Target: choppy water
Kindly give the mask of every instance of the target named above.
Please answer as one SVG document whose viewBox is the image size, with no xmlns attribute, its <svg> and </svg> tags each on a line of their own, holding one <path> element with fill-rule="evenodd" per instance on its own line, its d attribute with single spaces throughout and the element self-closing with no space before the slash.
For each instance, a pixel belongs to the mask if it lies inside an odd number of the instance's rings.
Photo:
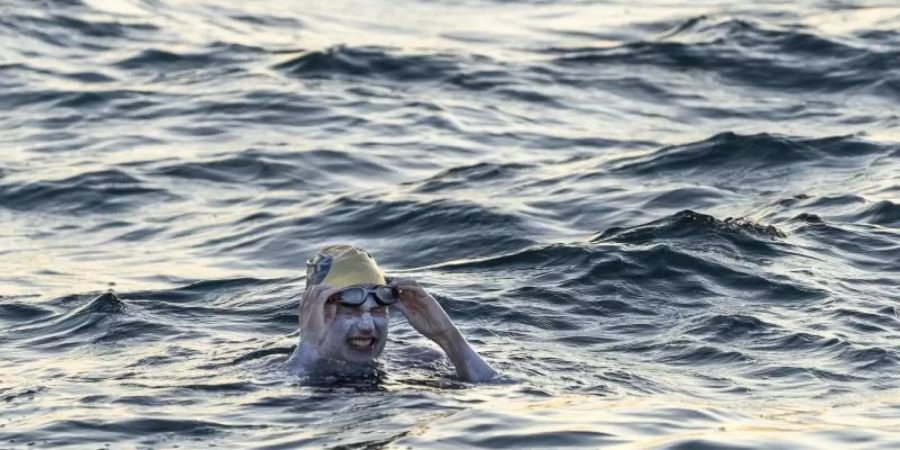
<svg viewBox="0 0 900 450">
<path fill-rule="evenodd" d="M 900 30 L 900 7 L 889 1 L 695 2 L 657 0 L 532 2 L 470 1 L 317 2 L 126 0 L 4 0 L 0 13 L 0 448 L 457 448 L 468 446 L 499 448 L 900 448 Z M 389 270 L 422 279 L 505 381 L 480 385 L 460 384 L 444 361 L 416 361 L 405 350 L 428 344 L 396 315 L 380 378 L 307 385 L 278 369 L 296 339 L 296 306 L 306 259 L 318 246 L 345 241 L 370 249 Z"/>
</svg>

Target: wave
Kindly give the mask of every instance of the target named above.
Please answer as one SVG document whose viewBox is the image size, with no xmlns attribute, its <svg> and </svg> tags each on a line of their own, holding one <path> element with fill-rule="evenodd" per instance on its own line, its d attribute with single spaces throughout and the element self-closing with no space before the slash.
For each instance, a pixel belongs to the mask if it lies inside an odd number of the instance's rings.
<svg viewBox="0 0 900 450">
<path fill-rule="evenodd" d="M 872 47 L 860 47 L 820 36 L 798 28 L 767 28 L 753 21 L 702 16 L 689 19 L 670 32 L 654 40 L 635 42 L 604 48 L 549 48 L 546 52 L 557 55 L 554 62 L 561 65 L 644 65 L 661 67 L 679 71 L 711 72 L 725 79 L 756 87 L 783 90 L 826 92 L 841 92 L 853 88 L 870 88 L 878 95 L 900 99 L 900 79 L 892 70 L 900 54 L 897 50 L 878 50 Z"/>
<path fill-rule="evenodd" d="M 358 242 L 378 256 L 380 261 L 405 266 L 430 264 L 450 258 L 478 257 L 530 246 L 535 242 L 529 238 L 531 226 L 519 215 L 470 201 L 442 199 L 423 201 L 410 199 L 400 200 L 387 200 L 373 195 L 363 194 L 357 197 L 342 196 L 301 214 L 252 224 L 244 227 L 238 232 L 208 240 L 201 244 L 204 250 L 218 254 L 252 254 L 264 259 L 274 254 L 282 255 L 276 263 L 294 268 L 322 245 L 337 242 Z M 451 247 L 446 247 L 446 242 L 454 242 Z"/>
<path fill-rule="evenodd" d="M 85 420 L 73 419 L 57 420 L 35 429 L 26 435 L 9 434 L 14 441 L 37 440 L 41 442 L 51 442 L 55 446 L 77 446 L 87 440 L 84 436 L 93 436 L 93 439 L 101 439 L 106 442 L 130 439 L 136 436 L 147 436 L 173 434 L 196 440 L 213 438 L 218 435 L 224 435 L 238 430 L 260 428 L 256 425 L 223 423 L 185 418 L 138 417 L 119 420 Z"/>
<path fill-rule="evenodd" d="M 895 228 L 900 228 L 900 204 L 887 200 L 882 200 L 866 206 L 852 217 L 854 221 Z"/>
<path fill-rule="evenodd" d="M 731 237 L 751 235 L 756 237 L 742 240 L 736 244 L 747 247 L 749 243 L 760 243 L 759 237 L 774 238 L 783 238 L 787 236 L 784 232 L 771 225 L 763 225 L 746 218 L 728 218 L 724 220 L 719 220 L 712 216 L 686 210 L 664 218 L 643 225 L 632 227 L 617 227 L 606 230 L 591 238 L 592 242 L 612 241 L 633 244 L 643 244 L 657 240 L 670 240 L 688 237 L 696 237 L 707 239 L 712 235 Z"/>
<path fill-rule="evenodd" d="M 240 329 L 253 330 L 261 335 L 276 333 L 287 334 L 296 329 L 298 298 L 302 288 L 285 284 L 283 279 L 267 280 L 248 278 L 203 281 L 172 289 L 128 292 L 121 296 L 111 291 L 91 298 L 75 295 L 55 299 L 42 306 L 27 309 L 6 304 L 0 311 L 19 313 L 18 317 L 3 317 L 3 321 L 16 319 L 12 325 L 0 331 L 0 342 L 14 342 L 31 350 L 63 351 L 88 345 L 120 344 L 132 340 L 150 340 L 157 342 L 171 339 L 176 342 L 189 336 L 206 333 L 195 326 L 214 323 L 217 328 L 229 323 L 241 323 Z"/>
<path fill-rule="evenodd" d="M 21 341 L 31 349 L 37 348 L 49 351 L 58 351 L 81 345 L 87 342 L 104 340 L 111 333 L 111 318 L 124 313 L 125 305 L 115 293 L 107 292 L 94 298 L 73 310 L 60 314 L 55 314 L 51 317 L 40 317 L 35 320 L 14 326 L 5 330 L 5 336 L 0 334 L 0 340 L 7 341 Z M 66 299 L 63 303 L 67 303 L 73 299 Z"/>
<path fill-rule="evenodd" d="M 0 106 L 11 108 L 19 108 L 40 105 L 51 107 L 58 107 L 78 109 L 85 109 L 102 107 L 110 105 L 118 109 L 124 109 L 130 104 L 134 104 L 146 99 L 147 93 L 141 91 L 112 89 L 98 90 L 70 90 L 42 89 L 38 91 L 23 89 L 18 89 L 0 93 Z M 68 123 L 76 123 L 79 121 L 73 118 Z M 61 74 L 60 76 L 67 77 L 71 74 Z"/>
<path fill-rule="evenodd" d="M 827 297 L 826 292 L 782 274 L 768 273 L 765 268 L 773 257 L 788 256 L 791 246 L 780 241 L 784 233 L 773 227 L 742 220 L 724 221 L 689 211 L 685 211 L 669 217 L 634 227 L 612 229 L 594 236 L 589 242 L 564 245 L 534 246 L 523 250 L 492 257 L 451 262 L 428 267 L 433 270 L 454 272 L 483 271 L 513 272 L 569 291 L 592 296 L 592 301 L 623 297 L 653 298 L 664 304 L 669 299 L 676 297 L 691 299 L 677 306 L 692 307 L 707 304 L 714 299 L 739 298 L 761 304 L 785 302 L 810 302 Z M 645 305 L 631 304 L 634 308 L 643 309 Z"/>
<path fill-rule="evenodd" d="M 863 142 L 852 137 L 833 137 L 817 139 L 807 139 L 767 134 L 741 135 L 730 132 L 724 132 L 702 141 L 682 145 L 666 147 L 647 155 L 618 160 L 613 163 L 612 172 L 640 176 L 651 176 L 663 174 L 711 180 L 725 179 L 735 182 L 749 183 L 772 179 L 780 180 L 790 171 L 804 165 L 819 167 L 844 167 L 855 162 L 866 160 L 874 155 L 890 155 L 900 147 Z"/>
<path fill-rule="evenodd" d="M 794 214 L 793 220 L 800 222 L 813 223 L 821 223 L 825 222 L 863 224 L 876 225 L 888 228 L 900 228 L 900 207 L 897 203 L 886 199 L 874 201 L 856 193 L 815 196 L 801 194 L 779 200 L 775 203 L 778 207 L 793 211 L 802 210 L 806 211 L 799 214 Z"/>
<path fill-rule="evenodd" d="M 435 257 L 446 250 L 437 247 L 438 242 L 452 241 L 457 255 L 484 255 L 503 249 L 514 248 L 534 244 L 528 237 L 530 229 L 526 221 L 516 214 L 473 202 L 459 200 L 441 199 L 424 202 L 405 200 L 391 201 L 368 198 L 357 198 L 341 197 L 330 205 L 325 212 L 328 224 L 326 231 L 328 236 L 354 236 L 363 238 L 392 237 L 403 237 L 395 241 L 396 253 L 410 255 L 412 260 L 421 260 L 436 251 Z"/>
<path fill-rule="evenodd" d="M 689 365 L 719 365 L 737 363 L 746 363 L 753 362 L 753 359 L 739 351 L 733 350 L 727 350 L 710 345 L 701 345 L 667 344 L 666 355 L 660 359 L 670 364 Z"/>
<path fill-rule="evenodd" d="M 276 333 L 287 334 L 296 329 L 299 297 L 303 289 L 301 280 L 264 279 L 244 277 L 201 281 L 170 289 L 127 292 L 128 303 L 140 308 L 143 313 L 159 320 L 177 322 L 188 321 L 193 324 L 213 324 L 217 326 L 234 323 L 239 324 L 241 329 L 249 329 L 262 336 Z"/>
<path fill-rule="evenodd" d="M 234 70 L 235 63 L 244 61 L 248 57 L 254 57 L 264 52 L 261 48 L 230 43 L 220 42 L 215 42 L 197 52 L 189 53 L 179 53 L 172 51 L 153 48 L 145 49 L 133 55 L 115 62 L 112 66 L 126 70 L 145 69 L 170 74 L 174 71 L 189 71 L 210 68 L 221 68 L 228 65 L 230 70 Z"/>
<path fill-rule="evenodd" d="M 109 39 L 126 39 L 139 41 L 148 34 L 159 31 L 158 27 L 149 23 L 129 22 L 121 20 L 114 21 L 93 19 L 79 17 L 69 14 L 62 14 L 57 10 L 50 13 L 40 12 L 36 14 L 32 11 L 35 5 L 28 5 L 29 14 L 4 14 L 0 19 L 0 30 L 5 30 L 22 38 L 32 39 L 41 43 L 65 49 L 75 46 L 90 50 L 109 50 Z"/>
<path fill-rule="evenodd" d="M 714 207 L 726 201 L 734 194 L 730 191 L 707 186 L 693 186 L 674 188 L 667 186 L 660 189 L 660 193 L 655 195 L 643 204 L 644 208 L 649 209 L 664 209 L 671 210 L 675 209 L 708 208 Z"/>
<path fill-rule="evenodd" d="M 872 335 L 881 333 L 888 334 L 892 332 L 900 332 L 900 321 L 898 321 L 898 312 L 891 306 L 886 306 L 879 310 L 871 311 L 866 311 L 844 307 L 833 310 L 829 314 L 837 321 L 842 322 L 848 326 L 860 330 L 868 335 Z"/>
<path fill-rule="evenodd" d="M 396 81 L 435 81 L 447 78 L 460 72 L 460 66 L 455 57 L 437 54 L 429 55 L 402 54 L 394 53 L 390 49 L 379 47 L 359 47 L 338 46 L 318 51 L 310 51 L 276 65 L 275 68 L 296 75 L 307 77 L 332 77 L 338 75 L 380 78 Z"/>
<path fill-rule="evenodd" d="M 897 238 L 897 232 L 891 228 L 873 228 L 869 226 L 852 224 L 843 224 L 827 221 L 818 215 L 807 213 L 801 213 L 790 220 L 796 225 L 793 234 L 810 238 L 819 243 L 821 247 L 821 253 L 833 256 L 865 270 L 873 270 L 890 272 L 900 270 L 900 264 L 895 256 L 900 248 Z"/>
<path fill-rule="evenodd" d="M 407 182 L 406 185 L 415 185 L 417 192 L 429 193 L 457 189 L 466 189 L 481 188 L 501 183 L 508 183 L 518 172 L 534 166 L 514 163 L 506 164 L 499 164 L 483 162 L 476 164 L 451 168 L 443 171 L 425 180 L 417 182 Z"/>
<path fill-rule="evenodd" d="M 770 335 L 780 330 L 778 326 L 764 321 L 752 315 L 746 314 L 717 314 L 705 318 L 693 328 L 686 330 L 688 334 L 703 336 L 713 342 L 730 342 L 751 341 L 759 337 Z"/>
<path fill-rule="evenodd" d="M 331 175 L 352 171 L 360 175 L 377 176 L 384 176 L 390 169 L 367 158 L 340 151 L 328 150 L 316 150 L 299 153 L 274 153 L 253 149 L 228 154 L 221 157 L 204 161 L 180 162 L 162 165 L 153 170 L 153 175 L 177 178 L 192 182 L 202 180 L 211 182 L 261 186 L 268 189 L 308 189 L 318 186 L 326 186 L 334 181 Z"/>
<path fill-rule="evenodd" d="M 0 296 L 3 303 L 0 303 L 0 321 L 11 322 L 30 322 L 53 314 L 53 311 L 40 306 L 19 301 L 14 298 L 8 298 Z"/>
<path fill-rule="evenodd" d="M 548 76 L 538 67 L 526 66 L 516 67 L 476 54 L 430 53 L 411 53 L 395 48 L 368 46 L 355 47 L 340 45 L 321 50 L 306 51 L 300 55 L 275 65 L 275 69 L 291 76 L 311 79 L 360 78 L 371 82 L 378 81 L 398 84 L 421 83 L 434 83 L 456 88 L 464 92 L 490 92 L 504 98 L 548 106 L 559 105 L 553 94 L 534 89 L 533 80 L 548 80 Z"/>
<path fill-rule="evenodd" d="M 900 356 L 898 356 L 896 351 L 880 347 L 870 347 L 868 348 L 855 348 L 846 350 L 841 356 L 849 364 L 853 364 L 856 369 L 862 371 L 875 370 L 879 371 L 886 370 L 893 370 L 900 365 Z"/>
<path fill-rule="evenodd" d="M 149 187 L 145 182 L 117 168 L 92 172 L 84 172 L 68 178 L 56 180 L 48 180 L 0 184 L 0 207 L 25 211 L 38 211 L 57 214 L 61 213 L 79 215 L 90 213 L 106 213 L 123 211 L 159 201 L 177 199 L 175 195 L 162 188 Z"/>
</svg>

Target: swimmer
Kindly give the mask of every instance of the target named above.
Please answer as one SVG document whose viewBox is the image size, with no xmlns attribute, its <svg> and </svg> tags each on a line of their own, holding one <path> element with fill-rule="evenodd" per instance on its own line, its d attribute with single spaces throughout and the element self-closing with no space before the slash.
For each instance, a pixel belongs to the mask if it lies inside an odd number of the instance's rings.
<svg viewBox="0 0 900 450">
<path fill-rule="evenodd" d="M 387 280 L 370 253 L 348 245 L 336 245 L 323 248 L 307 265 L 306 287 L 299 310 L 300 328 L 300 342 L 286 363 L 289 371 L 296 373 L 310 373 L 320 362 L 331 360 L 360 364 L 372 363 L 382 352 L 387 339 L 389 322 L 389 308 L 394 307 L 404 314 L 414 329 L 440 346 L 454 366 L 460 379 L 468 381 L 484 381 L 496 377 L 496 371 L 481 358 L 466 340 L 437 301 L 414 280 L 397 278 Z"/>
</svg>

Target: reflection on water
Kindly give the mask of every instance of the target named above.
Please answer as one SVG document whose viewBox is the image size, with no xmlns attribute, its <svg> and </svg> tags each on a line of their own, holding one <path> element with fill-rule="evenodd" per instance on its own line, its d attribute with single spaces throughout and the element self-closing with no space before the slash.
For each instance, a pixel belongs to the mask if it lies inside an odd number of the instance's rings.
<svg viewBox="0 0 900 450">
<path fill-rule="evenodd" d="M 11 0 L 0 7 L 0 191 L 0 404 L 0 448 L 203 448 L 462 448 L 891 448 L 899 446 L 900 234 L 900 125 L 896 112 L 900 94 L 900 8 L 865 1 L 735 2 L 440 2 L 186 2 L 170 0 Z M 369 249 L 389 271 L 422 280 L 503 379 L 478 386 L 456 380 L 452 366 L 395 312 L 387 350 L 376 371 L 361 377 L 299 379 L 280 368 L 297 340 L 297 305 L 306 258 L 322 245 L 341 241 Z"/>
</svg>

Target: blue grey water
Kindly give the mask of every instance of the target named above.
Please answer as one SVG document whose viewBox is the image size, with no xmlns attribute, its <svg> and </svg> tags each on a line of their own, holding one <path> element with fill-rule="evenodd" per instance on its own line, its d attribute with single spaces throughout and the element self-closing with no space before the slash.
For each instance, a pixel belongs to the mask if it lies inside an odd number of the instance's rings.
<svg viewBox="0 0 900 450">
<path fill-rule="evenodd" d="M 666 0 L 458 1 L 2 0 L 0 9 L 0 448 L 412 448 L 895 449 L 900 447 L 900 7 L 892 0 L 704 1 Z M 307 258 L 323 244 L 353 243 L 371 251 L 389 272 L 417 278 L 432 291 L 478 350 L 504 374 L 499 383 L 463 384 L 444 360 L 417 360 L 412 350 L 430 344 L 396 314 L 380 373 L 366 379 L 301 380 L 279 369 L 297 338 L 297 309 Z"/>
</svg>

